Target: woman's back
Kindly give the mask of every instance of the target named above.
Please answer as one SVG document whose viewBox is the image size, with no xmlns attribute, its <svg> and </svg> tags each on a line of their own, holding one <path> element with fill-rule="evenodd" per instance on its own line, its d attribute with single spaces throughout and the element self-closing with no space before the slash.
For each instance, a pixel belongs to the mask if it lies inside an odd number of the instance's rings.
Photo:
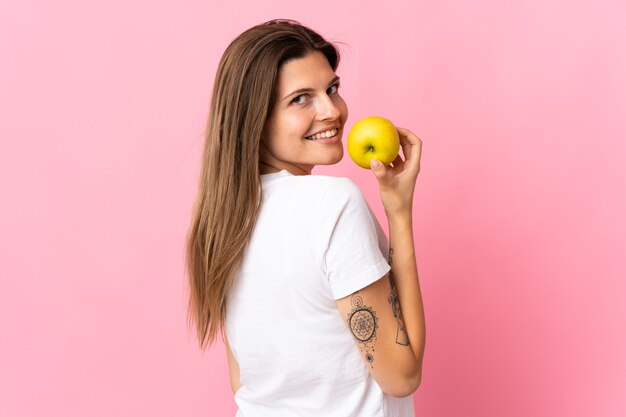
<svg viewBox="0 0 626 417">
<path fill-rule="evenodd" d="M 253 417 L 262 416 L 413 416 L 412 396 L 397 398 L 386 395 L 370 375 L 355 343 L 334 302 L 372 283 L 388 272 L 390 268 L 382 254 L 389 252 L 387 239 L 357 186 L 350 179 L 311 175 L 298 176 L 283 170 L 277 173 L 262 175 L 263 199 L 261 210 L 240 271 L 228 299 L 225 328 L 230 348 L 239 364 L 241 387 L 234 396 L 240 411 L 237 416 Z"/>
</svg>

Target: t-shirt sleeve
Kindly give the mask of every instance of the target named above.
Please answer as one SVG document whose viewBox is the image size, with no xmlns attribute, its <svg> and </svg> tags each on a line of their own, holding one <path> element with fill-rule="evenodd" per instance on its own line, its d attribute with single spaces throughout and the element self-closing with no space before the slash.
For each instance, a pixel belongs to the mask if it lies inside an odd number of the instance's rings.
<svg viewBox="0 0 626 417">
<path fill-rule="evenodd" d="M 379 279 L 391 269 L 383 253 L 388 251 L 388 241 L 381 227 L 358 186 L 348 178 L 337 178 L 325 191 L 319 205 L 321 224 L 318 234 L 323 253 L 322 262 L 322 268 L 329 282 L 333 298 L 337 300 L 365 287 Z"/>
</svg>

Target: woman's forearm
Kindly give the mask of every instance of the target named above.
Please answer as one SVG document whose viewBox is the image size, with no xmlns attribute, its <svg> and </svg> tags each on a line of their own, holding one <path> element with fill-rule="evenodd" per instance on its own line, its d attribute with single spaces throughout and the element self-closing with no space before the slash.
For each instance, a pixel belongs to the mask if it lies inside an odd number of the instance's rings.
<svg viewBox="0 0 626 417">
<path fill-rule="evenodd" d="M 390 250 L 388 262 L 391 266 L 389 277 L 391 292 L 389 300 L 392 304 L 393 312 L 398 324 L 396 343 L 410 347 L 415 360 L 415 366 L 411 365 L 407 373 L 412 386 L 418 386 L 421 381 L 422 366 L 425 344 L 425 319 L 416 263 L 412 225 L 412 210 L 416 180 L 420 170 L 420 164 L 422 144 L 421 139 L 408 129 L 397 127 L 404 159 L 399 155 L 389 166 L 374 158 L 369 164 L 379 184 L 381 199 L 388 219 Z"/>
<path fill-rule="evenodd" d="M 398 331 L 399 339 L 404 335 L 408 336 L 408 341 L 419 364 L 420 380 L 425 343 L 425 321 L 423 305 L 420 288 L 414 247 L 411 210 L 398 213 L 387 213 L 389 229 L 390 250 L 388 262 L 391 266 L 390 279 L 392 286 L 392 296 L 400 305 L 394 307 L 399 327 Z M 394 297 L 393 288 L 394 282 L 398 298 Z M 396 342 L 401 343 L 401 339 Z"/>
</svg>

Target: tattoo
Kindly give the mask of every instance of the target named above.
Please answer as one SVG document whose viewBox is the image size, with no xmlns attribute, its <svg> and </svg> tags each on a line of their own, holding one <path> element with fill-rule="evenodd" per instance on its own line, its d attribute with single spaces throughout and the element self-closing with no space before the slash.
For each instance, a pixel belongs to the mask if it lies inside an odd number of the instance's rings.
<svg viewBox="0 0 626 417">
<path fill-rule="evenodd" d="M 365 358 L 372 368 L 374 359 L 372 352 L 374 351 L 373 346 L 376 340 L 376 331 L 378 327 L 378 319 L 375 313 L 371 308 L 364 305 L 362 298 L 358 295 L 359 291 L 355 291 L 352 295 L 351 303 L 353 308 L 347 320 L 347 324 L 353 335 L 357 340 L 361 350 L 364 354 Z"/>
<path fill-rule="evenodd" d="M 409 346 L 409 340 L 405 325 L 403 319 L 398 295 L 392 271 L 390 269 L 389 274 L 389 281 L 391 293 L 387 301 L 391 304 L 393 314 L 396 319 L 398 323 L 398 326 L 396 338 L 396 343 L 405 346 Z M 392 266 L 392 262 L 393 248 L 390 248 L 389 255 L 389 265 Z"/>
</svg>

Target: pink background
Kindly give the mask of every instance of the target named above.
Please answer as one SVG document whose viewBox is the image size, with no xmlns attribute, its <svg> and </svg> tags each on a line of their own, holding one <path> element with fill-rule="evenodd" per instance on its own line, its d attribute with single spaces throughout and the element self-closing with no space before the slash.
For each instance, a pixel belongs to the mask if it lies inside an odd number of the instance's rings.
<svg viewBox="0 0 626 417">
<path fill-rule="evenodd" d="M 626 308 L 622 305 L 626 287 L 626 8 L 621 1 L 404 1 L 388 3 L 369 1 L 302 2 L 108 1 L 104 2 L 20 0 L 0 3 L 0 331 L 0 416 L 231 416 L 235 413 L 222 343 L 202 354 L 185 326 L 184 240 L 196 187 L 202 136 L 217 62 L 228 43 L 246 28 L 277 16 L 297 19 L 342 44 L 342 91 L 351 111 L 348 126 L 367 114 L 382 115 L 415 132 L 425 142 L 415 201 L 415 240 L 428 325 L 423 382 L 414 397 L 418 417 L 626 416 Z M 347 155 L 338 166 L 316 168 L 315 174 L 350 176 L 360 185 L 385 227 L 386 223 L 372 174 L 355 166 Z"/>
</svg>

